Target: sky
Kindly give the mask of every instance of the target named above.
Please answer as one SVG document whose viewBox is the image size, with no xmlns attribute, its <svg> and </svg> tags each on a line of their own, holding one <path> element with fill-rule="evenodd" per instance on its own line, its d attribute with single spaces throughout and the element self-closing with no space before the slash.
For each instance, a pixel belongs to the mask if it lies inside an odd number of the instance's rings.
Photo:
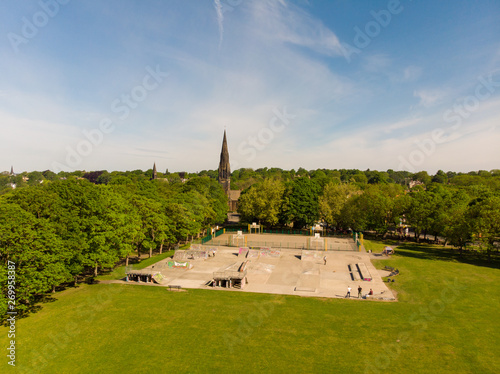
<svg viewBox="0 0 500 374">
<path fill-rule="evenodd" d="M 433 174 L 438 170 L 461 172 L 500 169 L 500 1 L 448 1 L 246 0 L 24 0 L 0 1 L 0 124 L 2 132 L 0 170 L 28 171 L 119 170 L 149 170 L 155 162 L 158 170 L 195 172 L 218 168 L 223 135 L 227 131 L 231 169 L 273 167 L 288 169 L 351 169 L 427 171 Z"/>
</svg>

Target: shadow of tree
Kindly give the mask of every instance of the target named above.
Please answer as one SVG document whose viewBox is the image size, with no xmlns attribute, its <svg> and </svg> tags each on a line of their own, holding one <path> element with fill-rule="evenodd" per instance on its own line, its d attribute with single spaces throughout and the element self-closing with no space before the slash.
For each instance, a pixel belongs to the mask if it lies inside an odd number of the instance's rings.
<svg viewBox="0 0 500 374">
<path fill-rule="evenodd" d="M 23 305 L 22 309 L 16 309 L 17 314 L 14 316 L 17 320 L 26 318 L 33 314 L 34 314 L 42 310 L 43 306 L 42 304 L 54 302 L 57 300 L 52 294 L 45 294 L 43 295 L 39 295 L 32 304 L 28 305 Z M 0 325 L 6 327 L 9 325 L 9 322 L 6 320 L 11 316 L 7 314 L 2 317 Z"/>
<path fill-rule="evenodd" d="M 438 261 L 455 262 L 464 263 L 472 265 L 493 268 L 500 268 L 500 256 L 492 256 L 490 260 L 487 259 L 486 255 L 474 252 L 463 252 L 462 254 L 450 247 L 445 247 L 436 245 L 412 243 L 401 243 L 397 246 L 396 255 L 398 256 L 415 258 L 427 260 Z"/>
</svg>

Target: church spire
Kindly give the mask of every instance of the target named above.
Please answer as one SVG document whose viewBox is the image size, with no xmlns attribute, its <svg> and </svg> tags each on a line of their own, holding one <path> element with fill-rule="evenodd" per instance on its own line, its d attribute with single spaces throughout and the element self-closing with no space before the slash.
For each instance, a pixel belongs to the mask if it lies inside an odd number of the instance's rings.
<svg viewBox="0 0 500 374">
<path fill-rule="evenodd" d="M 150 179 L 154 180 L 157 179 L 157 173 L 156 164 L 154 163 L 152 174 L 152 178 Z"/>
<path fill-rule="evenodd" d="M 220 158 L 219 168 L 218 173 L 219 171 L 218 179 L 220 183 L 224 182 L 229 181 L 230 175 L 231 175 L 229 159 L 229 155 L 227 143 L 226 131 L 224 129 L 224 134 L 221 153 Z"/>
</svg>

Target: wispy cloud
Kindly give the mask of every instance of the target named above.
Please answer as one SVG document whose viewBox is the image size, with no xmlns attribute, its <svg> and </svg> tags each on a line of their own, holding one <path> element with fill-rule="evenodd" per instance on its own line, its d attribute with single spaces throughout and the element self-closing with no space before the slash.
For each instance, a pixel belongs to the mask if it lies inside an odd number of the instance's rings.
<svg viewBox="0 0 500 374">
<path fill-rule="evenodd" d="M 363 65 L 364 69 L 370 72 L 383 72 L 387 70 L 391 66 L 392 62 L 390 57 L 384 54 L 372 54 L 372 55 L 365 53 L 363 56 Z"/>
<path fill-rule="evenodd" d="M 413 96 L 419 99 L 419 105 L 426 107 L 430 107 L 441 103 L 448 95 L 446 91 L 439 89 L 422 89 L 414 91 Z"/>
<path fill-rule="evenodd" d="M 219 31 L 219 48 L 221 48 L 223 40 L 224 31 L 224 27 L 223 22 L 224 22 L 224 18 L 222 10 L 222 5 L 220 1 L 221 0 L 214 0 L 214 7 L 216 11 Z"/>
<path fill-rule="evenodd" d="M 411 65 L 411 66 L 406 67 L 403 72 L 403 79 L 406 81 L 413 81 L 417 79 L 421 76 L 423 70 L 419 67 Z"/>
<path fill-rule="evenodd" d="M 330 56 L 341 56 L 343 52 L 337 35 L 319 19 L 308 14 L 303 9 L 292 4 L 282 1 L 278 2 L 255 2 L 253 5 L 254 16 L 261 27 L 255 32 L 265 35 L 266 39 L 270 39 L 282 43 L 289 43 L 298 46 L 307 48 L 318 53 Z"/>
</svg>

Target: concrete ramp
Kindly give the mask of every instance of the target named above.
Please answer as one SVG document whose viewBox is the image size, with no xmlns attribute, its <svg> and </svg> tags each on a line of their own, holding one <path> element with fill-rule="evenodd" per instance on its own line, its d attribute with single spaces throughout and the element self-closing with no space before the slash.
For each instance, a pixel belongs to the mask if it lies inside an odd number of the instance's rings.
<svg viewBox="0 0 500 374">
<path fill-rule="evenodd" d="M 260 250 L 252 249 L 251 249 L 248 251 L 247 258 L 259 258 L 260 254 Z"/>
<path fill-rule="evenodd" d="M 242 260 L 246 258 L 248 254 L 249 251 L 248 248 L 240 248 L 239 250 L 238 259 Z"/>
<path fill-rule="evenodd" d="M 260 251 L 260 257 L 265 258 L 280 258 L 281 255 L 281 251 L 279 250 L 274 250 L 270 248 L 262 248 Z"/>
<path fill-rule="evenodd" d="M 319 270 L 313 269 L 307 269 L 301 274 L 296 284 L 295 291 L 300 292 L 309 292 L 313 293 L 316 292 L 320 285 L 320 279 Z"/>
<path fill-rule="evenodd" d="M 304 261 L 315 261 L 322 260 L 323 258 L 326 254 L 327 253 L 323 251 L 307 250 L 302 250 L 301 255 L 301 260 Z"/>
</svg>

